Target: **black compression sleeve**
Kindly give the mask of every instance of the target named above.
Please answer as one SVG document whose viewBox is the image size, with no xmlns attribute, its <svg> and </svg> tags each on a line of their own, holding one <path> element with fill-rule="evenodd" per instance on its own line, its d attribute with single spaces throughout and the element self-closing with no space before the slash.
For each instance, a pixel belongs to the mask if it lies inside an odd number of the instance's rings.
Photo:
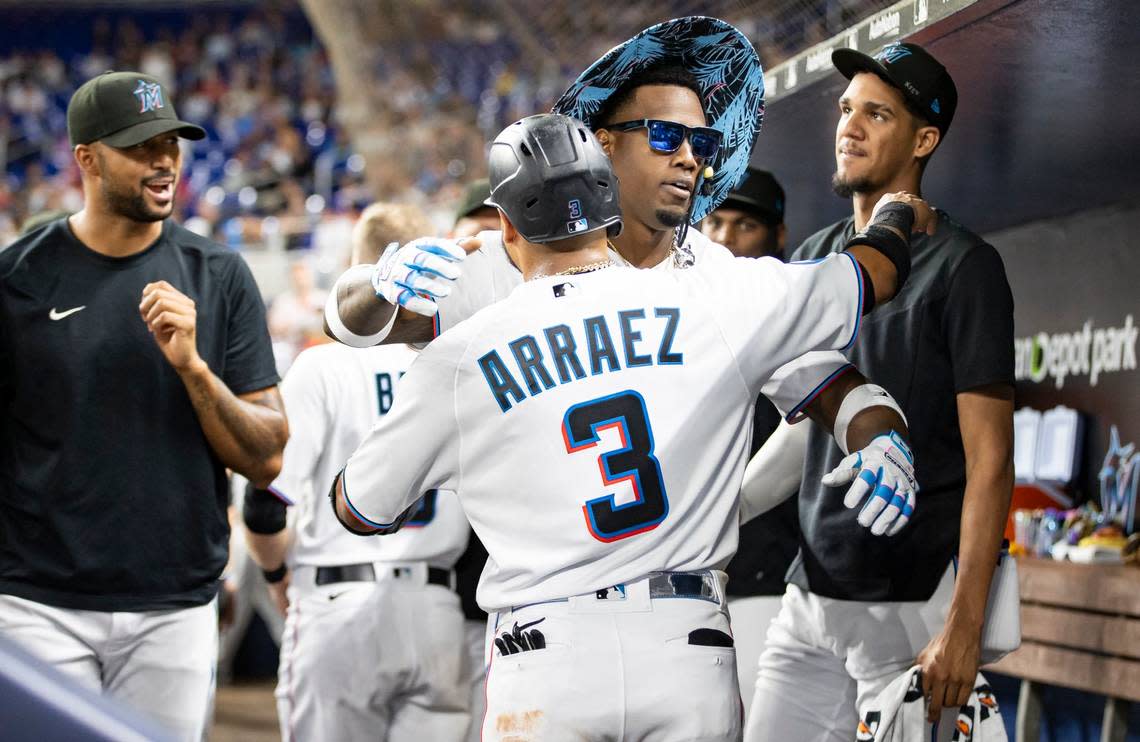
<svg viewBox="0 0 1140 742">
<path fill-rule="evenodd" d="M 864 316 L 869 313 L 875 308 L 875 291 L 873 282 L 869 272 L 860 262 L 858 264 L 864 284 L 863 302 L 861 312 Z"/>
<path fill-rule="evenodd" d="M 880 252 L 891 261 L 897 271 L 896 296 L 901 290 L 909 275 L 911 267 L 911 261 L 909 240 L 899 236 L 896 232 L 887 227 L 872 223 L 866 227 L 864 231 L 856 234 L 845 244 L 845 250 L 858 245 L 866 245 Z"/>
</svg>

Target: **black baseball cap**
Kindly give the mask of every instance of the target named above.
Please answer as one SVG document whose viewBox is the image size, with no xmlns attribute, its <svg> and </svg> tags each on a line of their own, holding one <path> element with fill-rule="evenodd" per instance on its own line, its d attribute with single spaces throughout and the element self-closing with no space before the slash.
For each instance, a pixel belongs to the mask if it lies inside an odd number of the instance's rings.
<svg viewBox="0 0 1140 742">
<path fill-rule="evenodd" d="M 743 179 L 718 207 L 739 209 L 756 214 L 766 223 L 773 226 L 783 223 L 785 206 L 785 192 L 776 179 L 770 172 L 753 167 L 748 167 Z"/>
<path fill-rule="evenodd" d="M 832 52 L 832 61 L 837 70 L 849 80 L 860 72 L 872 72 L 900 90 L 917 112 L 945 135 L 953 118 L 958 98 L 956 87 L 947 69 L 917 43 L 895 42 L 885 46 L 870 56 L 852 49 L 838 49 Z"/>
<path fill-rule="evenodd" d="M 72 95 L 67 112 L 68 131 L 72 146 L 99 141 L 116 148 L 130 147 L 167 132 L 176 131 L 183 138 L 197 140 L 205 138 L 206 131 L 195 124 L 179 120 L 168 91 L 156 78 L 136 72 L 114 72 L 108 71 L 86 82 Z"/>
<path fill-rule="evenodd" d="M 483 178 L 468 183 L 464 190 L 463 196 L 455 216 L 456 223 L 482 209 L 493 209 L 496 208 L 484 202 L 492 196 L 489 179 Z"/>
</svg>

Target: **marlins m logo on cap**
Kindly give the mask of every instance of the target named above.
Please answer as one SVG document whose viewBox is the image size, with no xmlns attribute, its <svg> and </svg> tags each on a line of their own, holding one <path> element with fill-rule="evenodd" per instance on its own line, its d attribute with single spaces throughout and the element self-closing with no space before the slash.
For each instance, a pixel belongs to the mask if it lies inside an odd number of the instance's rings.
<svg viewBox="0 0 1140 742">
<path fill-rule="evenodd" d="M 162 96 L 162 90 L 160 85 L 156 83 L 149 83 L 144 80 L 138 80 L 138 84 L 133 93 L 138 99 L 140 103 L 140 108 L 139 113 L 145 113 L 164 108 Z"/>
<path fill-rule="evenodd" d="M 911 51 L 897 42 L 895 42 L 882 48 L 874 57 L 880 61 L 887 63 L 893 63 L 903 58 L 912 55 Z"/>
</svg>

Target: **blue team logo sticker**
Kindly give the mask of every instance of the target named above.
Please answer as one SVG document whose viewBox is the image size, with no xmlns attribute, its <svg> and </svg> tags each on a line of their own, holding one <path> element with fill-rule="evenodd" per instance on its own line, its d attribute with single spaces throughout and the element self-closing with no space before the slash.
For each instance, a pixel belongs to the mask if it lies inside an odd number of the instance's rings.
<svg viewBox="0 0 1140 742">
<path fill-rule="evenodd" d="M 875 55 L 875 58 L 881 62 L 888 63 L 894 63 L 901 59 L 911 55 L 911 51 L 905 47 L 900 42 L 896 42 L 886 46 Z"/>
<path fill-rule="evenodd" d="M 568 202 L 569 218 L 573 220 L 577 220 L 582 216 L 581 205 L 579 199 L 573 199 Z"/>
<path fill-rule="evenodd" d="M 583 218 L 575 221 L 567 222 L 567 228 L 569 233 L 585 232 L 588 228 L 588 223 L 587 219 Z"/>
<path fill-rule="evenodd" d="M 149 83 L 143 80 L 139 80 L 138 85 L 133 93 L 139 101 L 140 105 L 139 113 L 145 113 L 164 108 L 161 88 L 159 84 L 153 83 Z"/>
</svg>

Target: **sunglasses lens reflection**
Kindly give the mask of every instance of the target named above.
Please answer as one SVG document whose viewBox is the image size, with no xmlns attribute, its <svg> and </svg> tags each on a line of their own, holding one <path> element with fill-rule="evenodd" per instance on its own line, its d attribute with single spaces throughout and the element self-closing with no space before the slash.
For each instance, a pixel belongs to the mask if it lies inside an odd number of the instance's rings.
<svg viewBox="0 0 1140 742">
<path fill-rule="evenodd" d="M 683 127 L 669 122 L 655 121 L 649 125 L 649 139 L 651 147 L 656 151 L 668 153 L 675 152 L 682 144 L 685 134 Z"/>
<path fill-rule="evenodd" d="M 720 138 L 719 133 L 714 131 L 687 130 L 685 126 L 674 122 L 666 121 L 651 121 L 648 126 L 649 132 L 649 144 L 653 150 L 662 153 L 672 153 L 677 151 L 684 141 L 687 133 L 694 156 L 704 159 L 712 158 L 719 148 Z"/>
<path fill-rule="evenodd" d="M 719 138 L 705 133 L 697 132 L 693 132 L 690 136 L 690 142 L 694 155 L 705 159 L 712 157 L 716 152 L 719 146 Z"/>
</svg>

